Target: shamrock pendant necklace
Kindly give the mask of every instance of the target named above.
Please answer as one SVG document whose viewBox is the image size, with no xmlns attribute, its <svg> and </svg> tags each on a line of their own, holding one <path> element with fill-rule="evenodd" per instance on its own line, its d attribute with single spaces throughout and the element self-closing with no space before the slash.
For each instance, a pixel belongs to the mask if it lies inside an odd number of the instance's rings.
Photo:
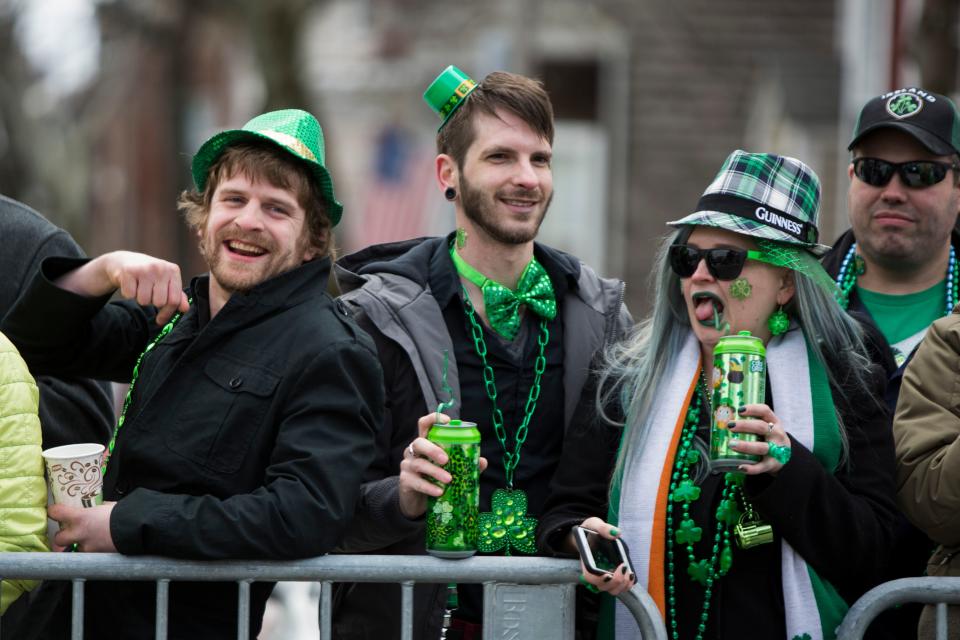
<svg viewBox="0 0 960 640">
<path fill-rule="evenodd" d="M 528 501 L 525 491 L 513 488 L 514 472 L 519 463 L 521 449 L 526 439 L 530 420 L 535 410 L 540 393 L 540 379 L 546 367 L 545 348 L 549 341 L 549 332 L 546 318 L 540 318 L 539 350 L 534 367 L 535 376 L 526 402 L 524 418 L 514 437 L 515 442 L 512 452 L 508 448 L 502 413 L 497 404 L 497 393 L 493 370 L 486 358 L 487 350 L 482 330 L 466 289 L 463 288 L 463 302 L 466 314 L 470 322 L 474 346 L 483 366 L 483 377 L 486 393 L 492 404 L 492 421 L 495 433 L 503 451 L 503 462 L 507 488 L 494 490 L 491 500 L 491 511 L 480 514 L 479 525 L 478 550 L 484 553 L 491 553 L 503 549 L 506 555 L 510 555 L 511 549 L 528 554 L 535 553 L 535 533 L 537 519 L 527 514 Z"/>
</svg>

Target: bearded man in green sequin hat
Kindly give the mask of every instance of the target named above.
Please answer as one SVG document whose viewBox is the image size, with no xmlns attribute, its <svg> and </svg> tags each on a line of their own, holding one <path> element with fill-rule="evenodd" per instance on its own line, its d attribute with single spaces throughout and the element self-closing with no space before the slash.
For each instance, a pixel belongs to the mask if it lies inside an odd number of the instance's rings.
<svg viewBox="0 0 960 640">
<path fill-rule="evenodd" d="M 451 476 L 439 466 L 447 460 L 443 451 L 423 437 L 441 407 L 448 416 L 477 422 L 488 467 L 480 479 L 480 553 L 506 554 L 534 553 L 533 532 L 548 495 L 548 486 L 582 392 L 594 352 L 616 339 L 631 323 L 623 301 L 623 282 L 602 278 L 576 258 L 535 241 L 554 191 L 551 163 L 554 129 L 552 104 L 540 81 L 515 74 L 495 71 L 478 82 L 451 65 L 428 86 L 423 98 L 439 118 L 435 167 L 438 188 L 453 206 L 455 230 L 445 237 L 418 239 L 367 248 L 338 262 L 338 277 L 348 303 L 377 344 L 391 400 L 386 429 L 355 523 L 344 542 L 344 550 L 424 554 L 424 515 L 427 495 L 437 495 Z M 400 591 L 397 585 L 341 584 L 334 615 L 334 634 L 339 637 L 388 639 L 400 637 Z M 452 604 L 447 585 L 416 585 L 413 637 L 438 637 L 444 602 Z M 482 610 L 481 587 L 461 584 L 448 638 L 479 632 Z M 506 516 L 516 524 L 502 538 L 484 533 L 503 530 Z"/>
<path fill-rule="evenodd" d="M 87 261 L 50 258 L 5 320 L 6 331 L 35 370 L 131 383 L 104 462 L 103 505 L 85 509 L 53 504 L 48 514 L 61 524 L 54 543 L 81 551 L 160 555 L 199 560 L 240 559 L 284 560 L 318 556 L 331 550 L 353 512 L 363 471 L 370 462 L 384 402 L 382 377 L 373 343 L 325 292 L 331 265 L 331 228 L 342 215 L 325 162 L 322 131 L 316 119 L 305 111 L 291 109 L 261 114 L 239 129 L 218 133 L 202 145 L 192 161 L 196 190 L 183 193 L 179 205 L 200 240 L 200 250 L 211 272 L 183 286 L 177 265 L 144 254 L 117 251 Z M 141 638 L 153 635 L 155 602 L 154 584 L 87 582 L 84 619 L 86 637 Z M 173 582 L 168 593 L 170 637 L 236 638 L 238 608 L 235 584 Z M 251 585 L 249 637 L 256 638 L 272 583 Z M 68 608 L 51 617 L 52 626 L 70 622 Z M 107 303 L 115 292 L 125 300 Z"/>
</svg>

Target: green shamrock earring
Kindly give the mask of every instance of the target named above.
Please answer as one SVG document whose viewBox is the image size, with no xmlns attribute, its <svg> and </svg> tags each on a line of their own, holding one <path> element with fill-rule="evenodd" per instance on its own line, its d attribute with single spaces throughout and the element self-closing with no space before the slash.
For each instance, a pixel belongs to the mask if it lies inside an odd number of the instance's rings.
<svg viewBox="0 0 960 640">
<path fill-rule="evenodd" d="M 781 335 L 787 331 L 790 325 L 790 321 L 788 316 L 781 305 L 768 319 L 767 324 L 772 336 L 777 336 Z"/>
</svg>

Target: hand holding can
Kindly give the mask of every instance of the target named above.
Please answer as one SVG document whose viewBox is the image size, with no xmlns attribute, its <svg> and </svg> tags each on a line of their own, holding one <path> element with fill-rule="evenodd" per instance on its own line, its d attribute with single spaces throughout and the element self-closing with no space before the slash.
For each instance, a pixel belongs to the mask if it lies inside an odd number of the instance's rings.
<svg viewBox="0 0 960 640">
<path fill-rule="evenodd" d="M 455 420 L 445 424 L 434 424 L 428 435 L 428 440 L 443 448 L 449 460 L 442 468 L 450 474 L 451 479 L 440 496 L 428 496 L 426 516 L 426 549 L 429 554 L 444 558 L 463 558 L 475 555 L 477 548 L 479 506 L 480 434 L 475 423 Z"/>
<path fill-rule="evenodd" d="M 711 399 L 711 420 L 710 453 L 711 469 L 714 473 L 737 472 L 741 464 L 760 461 L 760 456 L 740 452 L 730 447 L 730 441 L 757 441 L 758 435 L 750 433 L 733 433 L 727 426 L 740 418 L 740 408 L 750 404 L 762 404 L 765 399 L 766 367 L 765 349 L 761 340 L 750 335 L 749 331 L 742 331 L 737 335 L 720 337 L 715 349 L 712 375 L 708 375 L 709 384 L 708 395 Z"/>
</svg>

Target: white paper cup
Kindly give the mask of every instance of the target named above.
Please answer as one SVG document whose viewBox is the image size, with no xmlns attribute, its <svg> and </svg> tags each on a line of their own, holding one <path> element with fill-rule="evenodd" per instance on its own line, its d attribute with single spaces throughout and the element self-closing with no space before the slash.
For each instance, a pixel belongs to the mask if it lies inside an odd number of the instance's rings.
<svg viewBox="0 0 960 640">
<path fill-rule="evenodd" d="M 82 507 L 92 507 L 102 503 L 102 486 L 103 482 L 101 464 L 105 447 L 96 443 L 80 443 L 51 448 L 42 452 L 46 466 L 48 482 L 54 503 Z"/>
</svg>

